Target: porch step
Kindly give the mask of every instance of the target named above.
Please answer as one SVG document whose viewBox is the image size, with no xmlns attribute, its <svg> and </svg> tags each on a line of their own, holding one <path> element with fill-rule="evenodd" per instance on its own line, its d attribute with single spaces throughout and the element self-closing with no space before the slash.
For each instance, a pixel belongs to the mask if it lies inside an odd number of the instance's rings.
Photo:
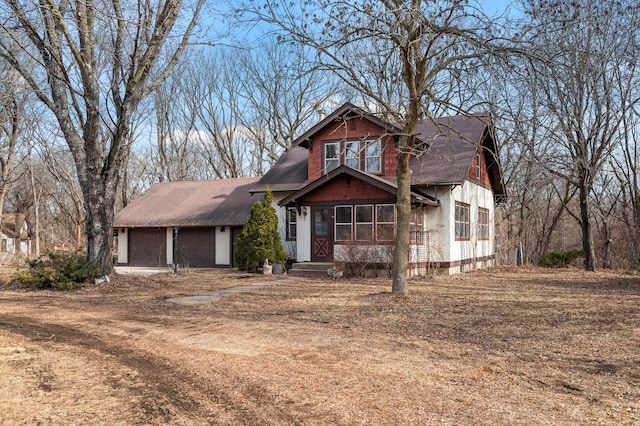
<svg viewBox="0 0 640 426">
<path fill-rule="evenodd" d="M 327 277 L 328 275 L 327 271 L 335 266 L 332 262 L 301 262 L 299 263 L 294 263 L 291 268 L 288 272 L 289 275 L 302 276 L 320 276 Z"/>
</svg>

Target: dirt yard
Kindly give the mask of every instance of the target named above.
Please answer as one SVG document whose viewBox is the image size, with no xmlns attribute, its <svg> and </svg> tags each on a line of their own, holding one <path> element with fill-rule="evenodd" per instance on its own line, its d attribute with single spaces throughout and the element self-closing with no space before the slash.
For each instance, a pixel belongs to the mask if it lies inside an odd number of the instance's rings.
<svg viewBox="0 0 640 426">
<path fill-rule="evenodd" d="M 224 297 L 213 303 L 194 305 L 169 303 L 166 299 L 277 279 L 234 272 L 185 273 L 148 276 L 118 276 L 110 284 L 92 285 L 75 292 L 33 291 L 14 285 L 0 285 L 0 424 L 91 425 L 95 424 L 148 425 L 327 425 L 412 425 L 515 425 L 640 424 L 640 278 L 628 275 L 607 273 L 590 274 L 575 270 L 502 269 L 412 282 L 407 296 L 391 296 L 389 279 L 346 280 L 300 279 Z"/>
</svg>

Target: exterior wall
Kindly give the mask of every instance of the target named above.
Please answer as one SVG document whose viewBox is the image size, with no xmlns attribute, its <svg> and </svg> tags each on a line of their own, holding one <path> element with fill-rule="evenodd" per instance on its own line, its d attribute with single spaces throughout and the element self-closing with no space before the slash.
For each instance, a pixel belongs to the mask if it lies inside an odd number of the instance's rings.
<svg viewBox="0 0 640 426">
<path fill-rule="evenodd" d="M 297 222 L 296 258 L 297 262 L 311 261 L 311 214 L 302 215 L 298 215 Z M 303 206 L 302 211 L 311 212 L 311 207 L 309 206 Z"/>
<path fill-rule="evenodd" d="M 346 121 L 337 121 L 333 124 L 328 125 L 314 136 L 309 149 L 308 172 L 308 179 L 312 181 L 324 175 L 324 154 L 323 141 L 337 141 L 351 139 L 360 139 L 363 135 L 367 135 L 371 140 L 385 133 L 383 128 L 366 119 L 360 118 L 353 118 Z M 383 138 L 382 145 L 382 162 L 383 174 L 387 176 L 395 176 L 397 164 L 397 149 L 391 137 Z"/>
<path fill-rule="evenodd" d="M 173 240 L 173 228 L 171 227 L 167 227 L 166 230 L 166 265 L 170 265 L 174 264 L 173 253 L 174 253 Z"/>
<path fill-rule="evenodd" d="M 128 263 L 128 233 L 126 228 L 118 228 L 117 245 L 117 263 L 124 264 Z"/>
<path fill-rule="evenodd" d="M 477 268 L 491 266 L 493 262 L 493 257 L 495 252 L 494 243 L 495 232 L 494 225 L 495 204 L 492 191 L 477 183 L 466 181 L 463 185 L 454 188 L 448 201 L 448 209 L 450 213 L 448 217 L 448 239 L 451 249 L 447 260 L 449 264 L 444 266 L 449 273 L 463 272 Z M 470 240 L 459 241 L 455 240 L 455 201 L 466 203 L 470 205 Z M 478 240 L 478 207 L 489 209 L 489 238 L 485 240 Z"/>
<path fill-rule="evenodd" d="M 231 236 L 232 232 L 230 227 L 224 227 L 224 232 L 222 231 L 222 227 L 216 227 L 215 232 L 215 264 L 223 266 L 224 265 L 231 265 Z"/>
</svg>

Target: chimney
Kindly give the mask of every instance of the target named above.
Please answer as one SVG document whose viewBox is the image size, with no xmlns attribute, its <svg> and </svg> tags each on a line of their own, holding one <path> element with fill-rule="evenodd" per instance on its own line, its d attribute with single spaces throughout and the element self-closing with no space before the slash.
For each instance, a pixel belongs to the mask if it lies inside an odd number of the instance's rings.
<svg viewBox="0 0 640 426">
<path fill-rule="evenodd" d="M 319 109 L 317 110 L 319 121 L 320 121 L 324 120 L 326 117 L 326 113 L 324 109 Z"/>
</svg>

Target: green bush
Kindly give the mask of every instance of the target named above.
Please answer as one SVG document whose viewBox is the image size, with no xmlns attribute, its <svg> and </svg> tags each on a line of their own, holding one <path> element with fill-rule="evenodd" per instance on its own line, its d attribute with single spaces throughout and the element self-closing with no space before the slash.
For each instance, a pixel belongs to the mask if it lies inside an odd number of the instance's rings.
<svg viewBox="0 0 640 426">
<path fill-rule="evenodd" d="M 278 230 L 278 220 L 276 212 L 272 205 L 273 201 L 273 196 L 271 191 L 266 191 L 264 202 L 259 201 L 252 207 L 250 218 L 243 227 L 237 241 L 237 249 L 235 257 L 235 262 L 239 269 L 247 271 L 254 271 L 264 263 L 266 258 L 271 263 L 283 263 L 287 260 L 287 256 L 284 250 Z"/>
<path fill-rule="evenodd" d="M 584 256 L 584 250 L 570 250 L 572 251 L 558 252 L 551 252 L 547 254 L 540 259 L 540 265 L 547 267 L 556 267 L 565 266 L 579 257 Z"/>
<path fill-rule="evenodd" d="M 97 269 L 93 263 L 88 260 L 85 254 L 79 253 L 62 253 L 50 252 L 34 260 L 28 261 L 29 269 L 17 272 L 16 277 L 20 282 L 40 289 L 51 288 L 70 290 L 81 287 L 87 282 L 94 279 L 97 275 Z"/>
</svg>

